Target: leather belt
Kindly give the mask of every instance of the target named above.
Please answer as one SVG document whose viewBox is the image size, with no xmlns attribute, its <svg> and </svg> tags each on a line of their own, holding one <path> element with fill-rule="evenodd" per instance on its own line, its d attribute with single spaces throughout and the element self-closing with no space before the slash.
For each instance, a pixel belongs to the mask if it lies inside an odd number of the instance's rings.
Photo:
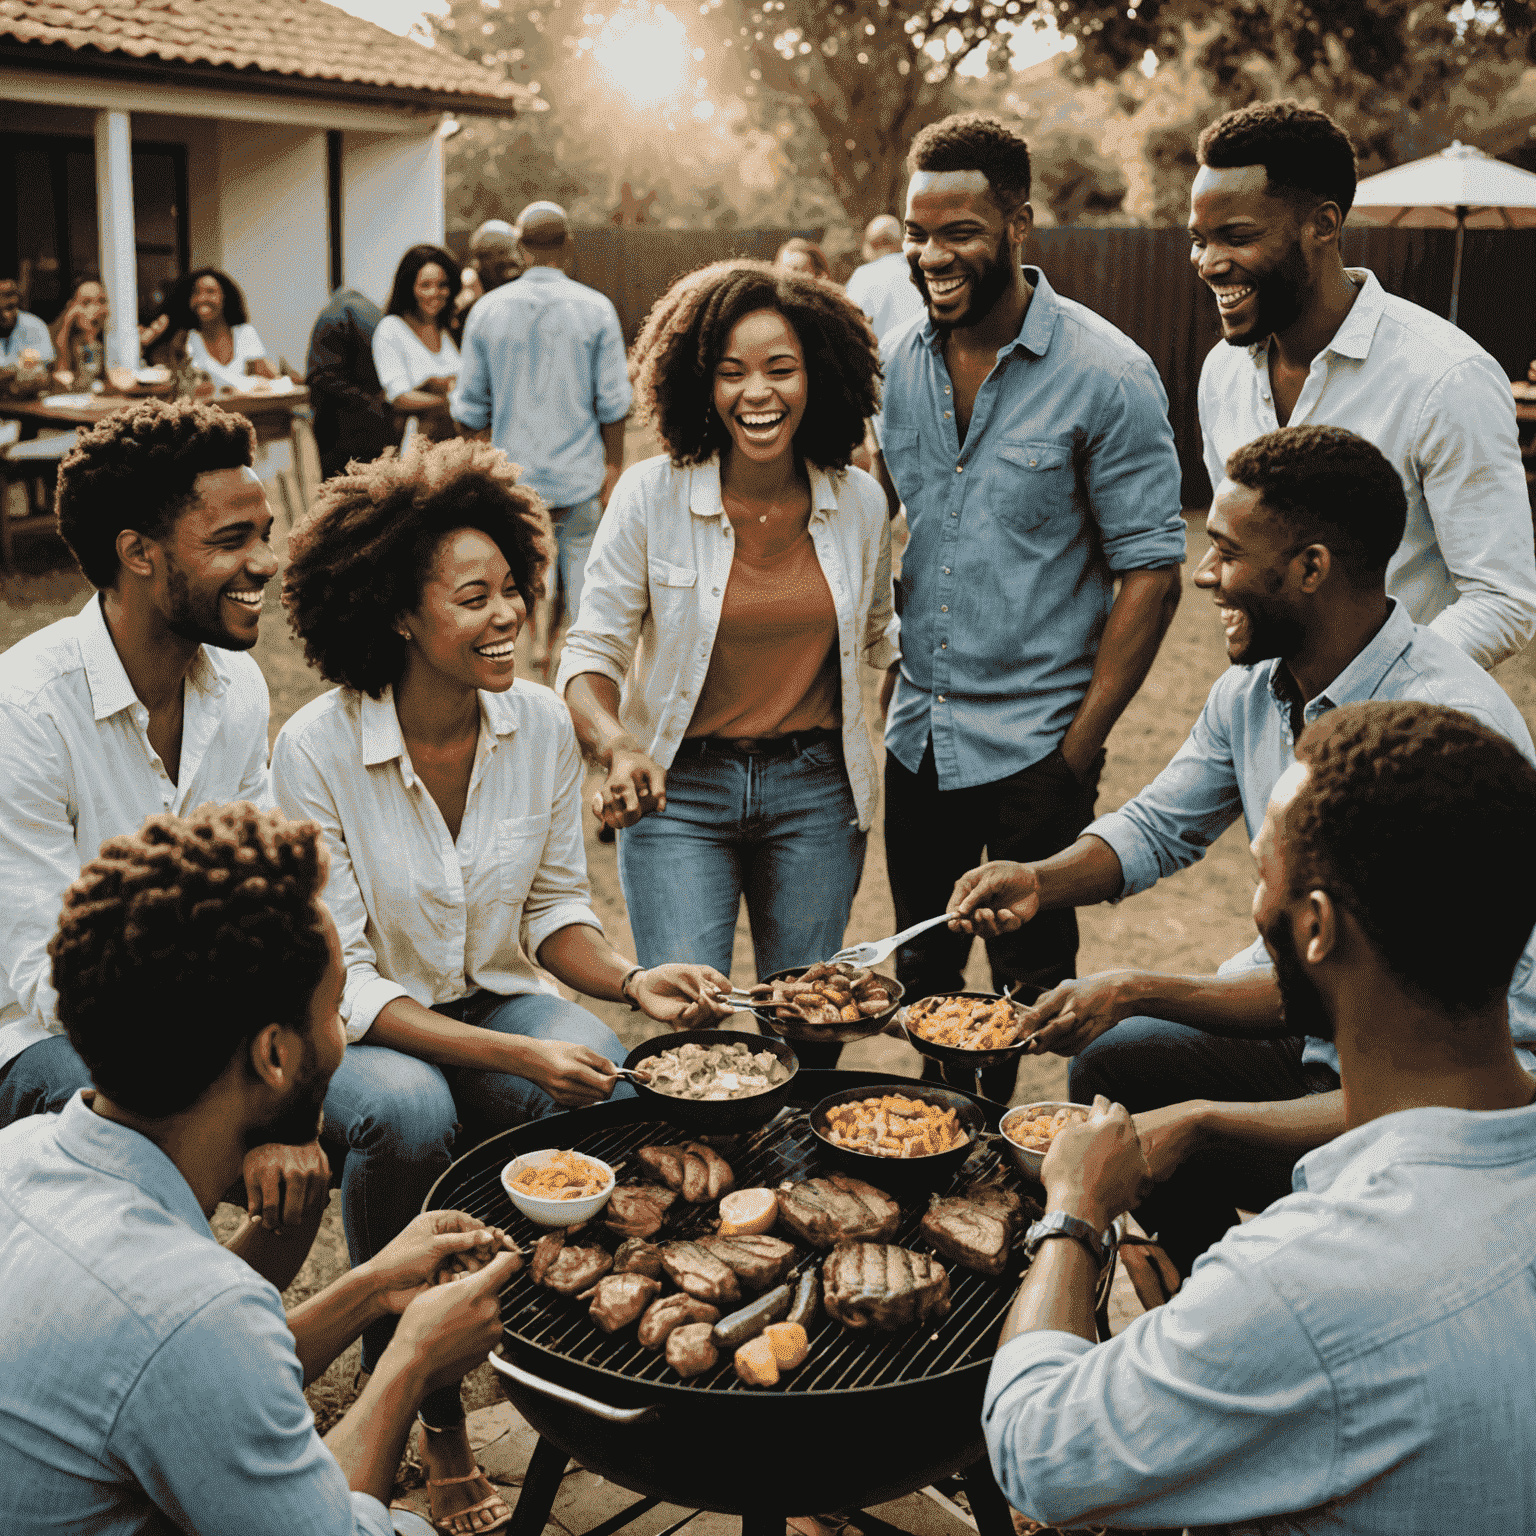
<svg viewBox="0 0 1536 1536">
<path fill-rule="evenodd" d="M 713 753 L 742 757 L 775 758 L 796 755 L 810 747 L 828 742 L 841 740 L 841 730 L 821 728 L 777 736 L 750 738 L 730 738 L 714 736 L 685 738 L 678 748 L 677 756 L 697 756 Z"/>
</svg>

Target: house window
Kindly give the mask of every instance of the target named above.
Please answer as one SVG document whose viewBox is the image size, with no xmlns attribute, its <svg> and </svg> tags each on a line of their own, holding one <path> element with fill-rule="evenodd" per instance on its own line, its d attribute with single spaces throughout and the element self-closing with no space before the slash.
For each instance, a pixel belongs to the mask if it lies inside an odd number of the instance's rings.
<svg viewBox="0 0 1536 1536">
<path fill-rule="evenodd" d="M 0 258 L 9 258 L 19 278 L 23 307 L 50 322 L 61 312 L 76 281 L 101 275 L 94 142 L 85 137 L 0 134 Z M 175 280 L 190 268 L 186 152 L 181 144 L 134 143 L 132 157 L 139 319 L 141 324 L 157 311 Z"/>
</svg>

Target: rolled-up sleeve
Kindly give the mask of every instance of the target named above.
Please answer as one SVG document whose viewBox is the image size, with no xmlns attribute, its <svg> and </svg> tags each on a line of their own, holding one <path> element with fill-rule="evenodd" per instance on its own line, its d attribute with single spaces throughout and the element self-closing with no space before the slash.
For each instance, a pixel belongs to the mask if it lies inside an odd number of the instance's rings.
<svg viewBox="0 0 1536 1536">
<path fill-rule="evenodd" d="M 387 400 L 392 402 L 412 388 L 410 373 L 410 361 L 404 338 L 399 333 L 404 324 L 395 316 L 386 316 L 375 330 L 371 344 L 375 369 Z"/>
<path fill-rule="evenodd" d="M 481 431 L 490 425 L 492 417 L 492 398 L 486 346 L 483 337 L 484 326 L 482 303 L 471 308 L 465 327 L 461 352 L 461 366 L 457 381 L 450 397 L 450 413 L 453 419 L 472 431 Z"/>
<path fill-rule="evenodd" d="M 622 332 L 617 313 L 609 302 L 594 354 L 594 408 L 598 421 L 607 426 L 625 418 L 631 409 L 633 392 L 629 378 Z"/>
<path fill-rule="evenodd" d="M 558 730 L 556 788 L 543 855 L 524 904 L 522 946 L 526 954 L 537 958 L 539 948 L 548 938 L 565 928 L 579 923 L 602 931 L 602 924 L 592 910 L 581 825 L 584 770 L 576 735 L 568 714 L 564 712 Z"/>
</svg>

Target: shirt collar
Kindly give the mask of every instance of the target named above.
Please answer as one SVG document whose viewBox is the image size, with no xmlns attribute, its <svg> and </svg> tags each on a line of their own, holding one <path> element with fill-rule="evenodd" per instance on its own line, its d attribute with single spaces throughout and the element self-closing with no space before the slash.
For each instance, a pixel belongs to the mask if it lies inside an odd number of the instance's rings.
<svg viewBox="0 0 1536 1536">
<path fill-rule="evenodd" d="M 1044 356 L 1048 350 L 1061 310 L 1060 301 L 1042 270 L 1037 267 L 1023 266 L 1025 277 L 1034 290 L 1018 335 L 997 352 L 1000 358 L 1016 349 L 1021 349 L 1037 357 Z M 942 353 L 943 334 L 929 315 L 925 320 L 920 335 L 931 351 Z"/>
<path fill-rule="evenodd" d="M 689 510 L 696 516 L 726 520 L 728 515 L 724 509 L 720 475 L 720 460 L 718 454 L 706 463 L 691 467 L 688 491 Z M 838 476 L 812 465 L 806 465 L 810 485 L 812 519 L 835 512 L 838 506 L 837 493 Z"/>
<path fill-rule="evenodd" d="M 365 694 L 359 694 L 360 723 L 362 754 L 365 767 L 372 767 L 399 759 L 407 785 L 413 783 L 415 777 L 400 728 L 398 715 L 394 705 L 392 687 L 387 686 L 377 700 Z M 478 692 L 482 735 L 493 751 L 500 737 L 513 735 L 518 727 L 517 710 L 513 698 L 514 689 L 502 693 Z"/>
<path fill-rule="evenodd" d="M 1360 360 L 1367 358 L 1376 329 L 1385 309 L 1386 293 L 1372 271 L 1362 268 L 1346 268 L 1346 274 L 1360 285 L 1356 298 L 1344 321 L 1324 348 L 1324 352 Z M 1267 365 L 1267 354 L 1270 337 L 1248 347 L 1250 358 L 1257 364 Z"/>
<path fill-rule="evenodd" d="M 57 1144 L 67 1155 L 109 1177 L 118 1178 L 136 1187 L 197 1233 L 211 1237 L 211 1228 L 188 1182 L 172 1160 L 145 1135 L 95 1113 L 87 1103 L 82 1089 L 66 1104 L 59 1117 L 56 1130 Z"/>
<path fill-rule="evenodd" d="M 525 281 L 531 278 L 537 282 L 554 281 L 569 281 L 568 275 L 558 268 L 547 266 L 529 266 L 515 281 Z"/>
<path fill-rule="evenodd" d="M 1376 634 L 1317 696 L 1306 703 L 1303 713 L 1307 724 L 1332 708 L 1373 698 L 1387 673 L 1413 644 L 1416 628 L 1405 607 L 1395 599 L 1389 599 L 1390 610 L 1386 620 Z M 1268 682 L 1269 690 L 1284 714 L 1289 718 L 1289 702 L 1279 683 L 1281 660 L 1271 662 Z"/>
<path fill-rule="evenodd" d="M 101 721 L 140 703 L 105 622 L 102 593 L 92 595 L 76 618 L 76 635 L 92 701 L 94 720 Z M 212 698 L 220 697 L 227 688 L 227 679 L 212 657 L 207 646 L 200 645 L 186 676 L 187 682 Z"/>
</svg>

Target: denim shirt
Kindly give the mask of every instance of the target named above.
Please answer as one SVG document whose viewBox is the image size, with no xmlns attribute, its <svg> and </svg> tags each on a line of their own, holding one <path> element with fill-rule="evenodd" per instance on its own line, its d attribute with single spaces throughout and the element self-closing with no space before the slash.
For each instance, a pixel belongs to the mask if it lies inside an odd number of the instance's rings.
<svg viewBox="0 0 1536 1536">
<path fill-rule="evenodd" d="M 903 667 L 886 727 L 886 746 L 909 771 L 917 770 L 931 734 L 941 791 L 994 782 L 1045 758 L 1059 744 L 1086 694 L 1118 574 L 1177 565 L 1186 557 L 1178 461 L 1161 380 L 1146 353 L 1090 309 L 1058 296 L 1038 268 L 1024 268 L 1035 289 L 1018 336 L 1004 347 L 978 393 L 964 443 L 959 437 L 941 335 L 927 319 L 886 336 L 882 453 L 907 512 L 911 538 L 901 563 Z"/>
<path fill-rule="evenodd" d="M 29 1117 L 0 1131 L 0 1502 L 0 1532 L 91 1532 L 95 1536 L 163 1536 L 183 1529 L 204 1536 L 389 1536 L 392 1524 L 381 1502 L 350 1491 L 341 1468 L 316 1433 L 280 1295 L 273 1286 L 216 1241 L 189 1185 L 167 1155 L 145 1136 L 97 1115 L 78 1094 L 59 1115 Z"/>
<path fill-rule="evenodd" d="M 1023 1334 L 997 1351 L 984 1400 L 984 1428 L 996 1479 L 1014 1506 L 1047 1524 L 1153 1528 L 1228 1524 L 1236 1532 L 1443 1536 L 1450 1531 L 1529 1532 L 1536 1495 L 1536 1107 L 1484 1113 L 1432 1106 L 1389 1114 L 1347 1132 L 1300 1159 L 1292 1192 L 1203 1254 L 1180 1292 L 1102 1345 L 1047 1329 Z"/>
<path fill-rule="evenodd" d="M 1229 668 L 1215 683 L 1189 737 L 1158 777 L 1123 807 L 1093 822 L 1085 831 L 1107 843 L 1119 859 L 1124 881 L 1121 897 L 1150 888 L 1159 879 L 1196 862 L 1241 813 L 1251 840 L 1258 835 L 1274 785 L 1295 760 L 1289 705 L 1277 682 L 1279 660 Z M 1536 756 L 1525 720 L 1503 689 L 1451 642 L 1429 627 L 1414 625 L 1402 603 L 1392 599 L 1388 620 L 1362 650 L 1302 711 L 1306 725 L 1335 707 L 1355 702 L 1412 700 L 1459 709 L 1514 743 L 1529 760 Z M 1515 1042 L 1536 1045 L 1536 938 L 1534 934 L 1517 966 L 1509 994 L 1510 1027 Z M 1262 940 L 1222 964 L 1220 975 L 1270 965 Z M 1339 1069 L 1333 1043 L 1308 1037 L 1302 1059 Z M 1522 1065 L 1536 1071 L 1536 1057 L 1521 1051 Z"/>
</svg>

